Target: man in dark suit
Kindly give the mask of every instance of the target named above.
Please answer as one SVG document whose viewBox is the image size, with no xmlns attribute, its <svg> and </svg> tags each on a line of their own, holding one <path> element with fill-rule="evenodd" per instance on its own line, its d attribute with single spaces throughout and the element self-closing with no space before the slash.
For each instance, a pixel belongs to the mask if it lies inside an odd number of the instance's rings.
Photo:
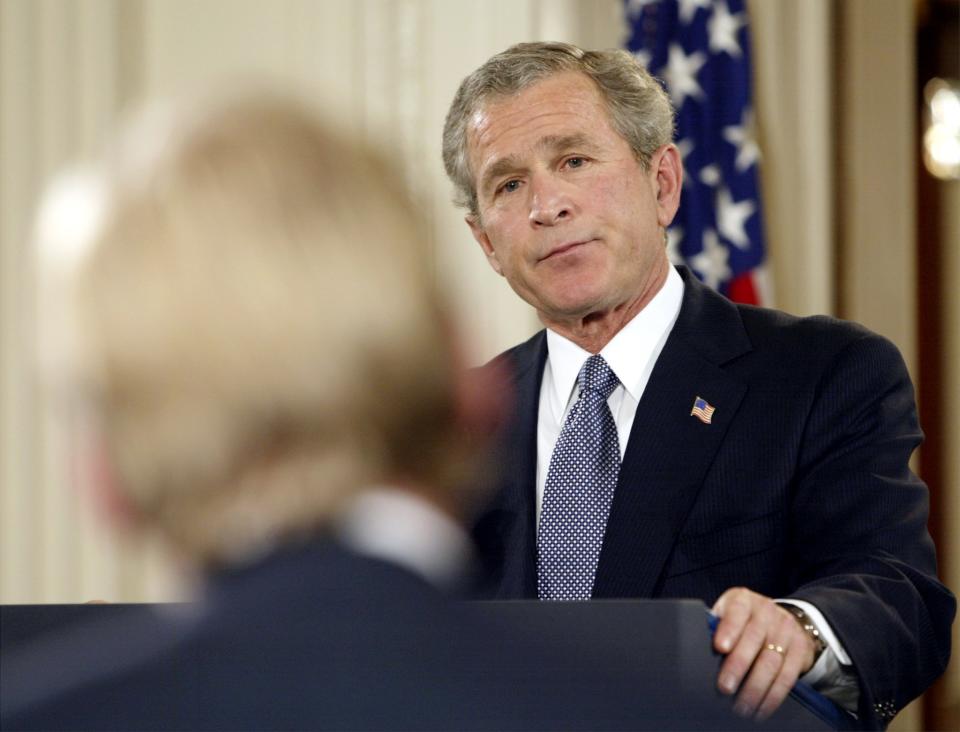
<svg viewBox="0 0 960 732">
<path fill-rule="evenodd" d="M 76 210 L 76 195 L 102 217 L 88 228 L 42 227 L 58 236 L 42 243 L 53 310 L 45 315 L 52 335 L 67 316 L 76 324 L 49 375 L 82 409 L 86 451 L 77 457 L 115 522 L 159 533 L 204 582 L 199 602 L 162 611 L 120 609 L 100 624 L 49 634 L 22 648 L 3 647 L 0 711 L 3 729 L 613 729 L 694 726 L 696 714 L 686 722 L 651 713 L 628 666 L 586 649 L 536 641 L 505 628 L 497 630 L 445 596 L 469 564 L 469 541 L 458 521 L 475 498 L 461 490 L 475 460 L 465 432 L 488 435 L 498 400 L 459 373 L 448 320 L 414 211 L 389 168 L 288 100 L 254 95 L 151 110 L 98 165 L 48 202 L 44 215 L 55 220 Z"/>
<path fill-rule="evenodd" d="M 450 108 L 444 132 L 444 162 L 471 230 L 494 269 L 536 310 L 547 329 L 494 361 L 513 368 L 518 401 L 498 454 L 503 478 L 495 499 L 474 529 L 499 598 L 701 597 L 721 618 L 714 647 L 726 655 L 717 686 L 736 697 L 739 713 L 764 718 L 777 708 L 800 676 L 872 726 L 882 725 L 940 674 L 948 661 L 955 600 L 937 579 L 934 548 L 927 531 L 927 487 L 909 471 L 908 459 L 921 438 L 909 376 L 893 345 L 860 327 L 827 318 L 796 319 L 773 311 L 732 305 L 668 262 L 665 230 L 679 207 L 683 167 L 673 140 L 673 109 L 659 84 L 626 52 L 586 52 L 567 44 L 521 43 L 492 58 L 464 80 Z"/>
</svg>

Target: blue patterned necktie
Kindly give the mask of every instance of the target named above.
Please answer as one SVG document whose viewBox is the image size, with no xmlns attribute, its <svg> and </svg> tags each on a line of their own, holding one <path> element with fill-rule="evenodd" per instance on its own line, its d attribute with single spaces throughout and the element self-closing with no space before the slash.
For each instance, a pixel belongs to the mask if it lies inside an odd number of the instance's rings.
<svg viewBox="0 0 960 732">
<path fill-rule="evenodd" d="M 538 598 L 548 600 L 578 600 L 591 598 L 597 564 L 620 467 L 620 453 L 616 426 L 606 400 L 620 383 L 601 355 L 593 355 L 585 363 L 578 376 L 580 395 L 567 417 L 553 452 L 546 481 L 537 542 Z"/>
</svg>

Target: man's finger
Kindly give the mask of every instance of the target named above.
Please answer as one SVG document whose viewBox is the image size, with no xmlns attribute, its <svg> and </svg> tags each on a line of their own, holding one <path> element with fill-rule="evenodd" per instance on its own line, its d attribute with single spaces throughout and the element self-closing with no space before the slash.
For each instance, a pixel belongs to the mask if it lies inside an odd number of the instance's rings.
<svg viewBox="0 0 960 732">
<path fill-rule="evenodd" d="M 757 653 L 751 663 L 749 673 L 738 695 L 734 711 L 743 716 L 756 716 L 762 719 L 769 717 L 781 704 L 809 662 L 812 652 L 812 642 L 785 611 L 758 595 L 758 604 L 754 607 L 755 626 L 763 629 L 764 634 Z"/>
<path fill-rule="evenodd" d="M 799 677 L 808 666 L 812 653 L 812 642 L 806 635 L 792 617 L 783 612 L 772 630 L 771 638 L 781 638 L 785 646 L 785 655 L 779 673 L 770 685 L 759 704 L 755 705 L 757 719 L 765 719 L 778 709 Z"/>
<path fill-rule="evenodd" d="M 714 605 L 714 612 L 721 616 L 721 622 L 715 635 L 714 644 L 718 651 L 727 653 L 718 678 L 718 687 L 724 692 L 730 694 L 737 692 L 735 711 L 745 717 L 767 718 L 780 706 L 799 677 L 810 664 L 813 653 L 812 644 L 799 627 L 793 617 L 768 598 L 743 588 L 735 588 L 723 594 Z"/>
<path fill-rule="evenodd" d="M 721 668 L 718 680 L 718 687 L 725 693 L 732 694 L 736 691 L 747 674 L 761 650 L 768 634 L 769 614 L 764 605 L 766 598 L 746 590 L 736 590 L 722 603 L 718 602 L 716 609 L 727 614 L 716 632 L 725 634 L 716 643 L 718 650 L 728 649 L 728 654 Z"/>
<path fill-rule="evenodd" d="M 781 705 L 799 678 L 805 656 L 805 651 L 802 647 L 806 639 L 800 638 L 792 644 L 785 657 L 779 673 L 760 704 L 757 708 L 756 715 L 757 720 L 764 720 L 770 717 Z"/>
<path fill-rule="evenodd" d="M 745 629 L 736 645 L 728 655 L 721 667 L 719 683 L 722 690 L 732 694 L 741 684 L 763 649 L 766 636 L 766 631 L 762 624 L 752 620 Z"/>
<path fill-rule="evenodd" d="M 743 631 L 750 619 L 752 611 L 751 593 L 743 588 L 734 588 L 727 591 L 718 599 L 713 608 L 713 612 L 721 619 L 714 636 L 714 648 L 721 653 L 729 653 L 737 643 Z"/>
<path fill-rule="evenodd" d="M 770 642 L 762 644 L 752 661 L 749 674 L 738 695 L 734 709 L 736 713 L 744 717 L 751 716 L 761 704 L 781 672 L 785 664 L 787 649 L 775 643 Z"/>
</svg>

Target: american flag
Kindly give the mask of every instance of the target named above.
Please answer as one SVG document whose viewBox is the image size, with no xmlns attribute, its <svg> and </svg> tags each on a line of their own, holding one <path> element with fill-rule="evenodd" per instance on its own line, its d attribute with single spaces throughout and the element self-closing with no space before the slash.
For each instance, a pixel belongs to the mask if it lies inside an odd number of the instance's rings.
<svg viewBox="0 0 960 732">
<path fill-rule="evenodd" d="M 736 302 L 772 305 L 764 269 L 765 252 L 757 170 L 760 153 L 754 137 L 748 19 L 743 0 L 624 0 L 629 27 L 628 49 L 657 77 L 662 79 L 677 111 L 677 145 L 684 160 L 685 176 L 680 208 L 668 232 L 670 256 L 675 263 L 686 263 L 702 280 Z"/>
<path fill-rule="evenodd" d="M 716 409 L 701 397 L 697 396 L 695 399 L 693 407 L 691 412 L 691 416 L 695 416 L 703 422 L 709 425 L 712 421 L 712 417 Z"/>
</svg>

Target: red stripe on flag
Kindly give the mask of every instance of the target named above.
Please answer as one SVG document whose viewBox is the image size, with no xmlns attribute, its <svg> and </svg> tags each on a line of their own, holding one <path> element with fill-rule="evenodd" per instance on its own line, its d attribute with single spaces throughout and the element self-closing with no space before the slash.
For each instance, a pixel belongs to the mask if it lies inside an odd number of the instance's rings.
<svg viewBox="0 0 960 732">
<path fill-rule="evenodd" d="M 733 279 L 730 283 L 728 294 L 729 299 L 735 302 L 755 305 L 759 305 L 760 301 L 758 295 L 751 272 L 746 272 Z"/>
</svg>

